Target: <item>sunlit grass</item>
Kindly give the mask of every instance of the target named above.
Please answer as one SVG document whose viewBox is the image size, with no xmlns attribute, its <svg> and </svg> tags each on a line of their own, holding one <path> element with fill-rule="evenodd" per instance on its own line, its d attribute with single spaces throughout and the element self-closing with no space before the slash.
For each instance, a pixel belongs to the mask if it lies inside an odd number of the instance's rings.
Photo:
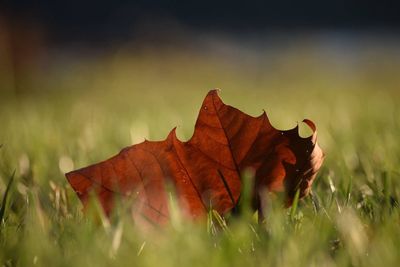
<svg viewBox="0 0 400 267">
<path fill-rule="evenodd" d="M 40 78 L 25 94 L 16 95 L 10 90 L 2 95 L 0 110 L 0 192 L 3 196 L 12 173 L 16 171 L 0 229 L 0 260 L 4 266 L 111 266 L 340 266 L 397 266 L 400 262 L 400 217 L 399 208 L 400 186 L 400 141 L 400 95 L 396 90 L 400 82 L 400 76 L 393 74 L 392 67 L 400 67 L 385 60 L 345 74 L 340 67 L 321 62 L 307 53 L 302 56 L 287 56 L 272 64 L 261 56 L 259 60 L 241 63 L 207 55 L 188 54 L 183 53 L 136 56 L 123 53 L 93 61 L 83 61 L 67 71 L 56 71 Z M 123 208 L 108 221 L 95 206 L 87 215 L 82 215 L 80 202 L 64 177 L 65 172 L 108 158 L 127 146 L 146 138 L 152 140 L 163 140 L 176 125 L 179 138 L 185 141 L 191 137 L 198 110 L 207 91 L 215 87 L 222 88 L 221 96 L 224 102 L 253 115 L 259 115 L 265 109 L 272 123 L 279 128 L 288 129 L 305 118 L 313 119 L 318 128 L 319 142 L 326 154 L 326 159 L 313 188 L 313 195 L 300 202 L 295 209 L 284 210 L 279 199 L 271 196 L 265 225 L 258 225 L 252 213 L 245 211 L 241 217 L 230 217 L 227 222 L 210 211 L 208 222 L 193 224 L 181 219 L 178 211 L 169 226 L 149 233 L 139 232 Z M 305 136 L 308 132 L 305 127 L 300 129 Z"/>
</svg>

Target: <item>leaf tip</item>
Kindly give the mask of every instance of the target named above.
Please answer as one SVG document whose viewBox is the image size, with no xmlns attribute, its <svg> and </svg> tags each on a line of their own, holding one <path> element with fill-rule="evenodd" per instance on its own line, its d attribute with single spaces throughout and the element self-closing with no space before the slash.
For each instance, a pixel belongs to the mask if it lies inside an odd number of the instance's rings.
<svg viewBox="0 0 400 267">
<path fill-rule="evenodd" d="M 176 132 L 177 126 L 175 126 L 170 132 L 167 137 L 167 139 L 174 138 L 176 138 Z"/>
<path fill-rule="evenodd" d="M 177 126 L 175 126 L 169 133 L 166 139 L 168 143 L 174 142 L 174 140 L 178 140 L 179 142 L 178 136 L 177 138 L 176 132 Z"/>
<path fill-rule="evenodd" d="M 68 172 L 64 174 L 68 181 L 70 182 L 73 177 L 75 171 L 71 171 L 69 172 Z"/>
<path fill-rule="evenodd" d="M 210 90 L 207 95 L 208 96 L 214 97 L 215 96 L 219 98 L 219 94 L 222 90 L 219 88 L 215 88 L 211 90 Z"/>
<path fill-rule="evenodd" d="M 309 126 L 312 130 L 314 134 L 316 131 L 316 127 L 314 123 L 310 120 L 309 119 L 305 119 L 301 122 L 303 122 Z"/>
</svg>

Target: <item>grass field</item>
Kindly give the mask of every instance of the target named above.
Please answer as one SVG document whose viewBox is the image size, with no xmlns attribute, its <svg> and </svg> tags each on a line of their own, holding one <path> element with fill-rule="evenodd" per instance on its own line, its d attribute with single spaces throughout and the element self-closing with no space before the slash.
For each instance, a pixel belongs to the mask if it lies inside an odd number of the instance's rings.
<svg viewBox="0 0 400 267">
<path fill-rule="evenodd" d="M 3 266 L 290 266 L 400 266 L 400 97 L 399 52 L 394 49 L 365 49 L 356 56 L 345 54 L 341 59 L 307 46 L 303 48 L 289 48 L 269 53 L 235 56 L 222 54 L 161 51 L 122 52 L 107 56 L 76 59 L 39 72 L 30 83 L 30 89 L 17 94 L 4 82 L 0 104 L 0 196 L 4 196 L 8 182 L 16 170 L 6 201 L 2 200 L 0 235 L 0 261 Z M 180 219 L 179 214 L 173 216 L 171 225 L 148 234 L 139 233 L 127 215 L 122 212 L 108 221 L 96 208 L 88 215 L 82 214 L 80 202 L 64 177 L 65 172 L 108 158 L 127 146 L 145 139 L 163 140 L 174 126 L 178 126 L 177 135 L 183 141 L 191 137 L 198 110 L 207 91 L 215 87 L 222 88 L 221 96 L 224 102 L 253 115 L 259 115 L 264 108 L 274 126 L 281 129 L 289 129 L 306 117 L 313 120 L 318 128 L 319 142 L 327 157 L 313 187 L 313 197 L 308 197 L 291 209 L 283 209 L 279 199 L 271 200 L 266 224 L 258 225 L 252 214 L 247 212 L 224 225 L 217 216 L 211 214 L 207 224 L 194 225 Z M 307 127 L 300 127 L 301 135 L 308 135 Z"/>
</svg>

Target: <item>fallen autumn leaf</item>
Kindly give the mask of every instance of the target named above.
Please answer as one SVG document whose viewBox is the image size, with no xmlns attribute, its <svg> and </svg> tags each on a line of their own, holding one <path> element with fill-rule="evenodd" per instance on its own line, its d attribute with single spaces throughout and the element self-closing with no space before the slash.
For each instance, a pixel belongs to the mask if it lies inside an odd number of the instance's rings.
<svg viewBox="0 0 400 267">
<path fill-rule="evenodd" d="M 254 174 L 254 185 L 252 193 L 253 208 L 262 214 L 261 195 L 266 189 L 273 192 L 285 191 L 289 206 L 298 190 L 300 197 L 306 196 L 325 156 L 317 143 L 317 134 L 315 124 L 309 120 L 303 120 L 314 131 L 310 137 L 303 138 L 298 135 L 298 127 L 284 131 L 277 130 L 271 125 L 265 112 L 260 117 L 252 117 L 231 106 L 223 104 L 216 89 L 208 93 L 201 107 L 192 138 L 186 142 L 178 141 L 174 128 L 164 141 L 147 141 L 125 148 L 117 155 L 107 160 L 66 174 L 67 179 L 86 207 L 90 193 L 94 191 L 107 215 L 113 210 L 115 196 L 133 198 L 132 214 L 135 221 L 162 224 L 169 221 L 167 185 L 171 184 L 177 197 L 179 205 L 184 214 L 197 218 L 205 217 L 211 205 L 219 214 L 225 214 L 236 207 L 241 194 L 242 186 L 241 173 L 250 168 Z"/>
</svg>

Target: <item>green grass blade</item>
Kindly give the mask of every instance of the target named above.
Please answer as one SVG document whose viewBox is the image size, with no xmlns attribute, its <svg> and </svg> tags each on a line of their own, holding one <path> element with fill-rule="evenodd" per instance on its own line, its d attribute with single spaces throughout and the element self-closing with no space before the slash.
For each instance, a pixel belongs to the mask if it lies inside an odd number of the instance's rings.
<svg viewBox="0 0 400 267">
<path fill-rule="evenodd" d="M 0 222 L 3 222 L 5 217 L 5 209 L 6 211 L 8 197 L 10 190 L 15 174 L 15 169 L 11 176 L 9 180 L 5 191 L 3 197 L 2 203 L 0 209 Z"/>
<path fill-rule="evenodd" d="M 350 201 L 351 197 L 352 190 L 353 186 L 353 178 L 354 177 L 350 176 L 349 182 L 346 192 L 346 205 L 344 206 L 349 206 Z"/>
<path fill-rule="evenodd" d="M 293 202 L 290 213 L 290 218 L 293 222 L 295 216 L 298 205 L 300 192 L 299 189 L 298 189 L 295 194 L 293 201 Z"/>
</svg>

